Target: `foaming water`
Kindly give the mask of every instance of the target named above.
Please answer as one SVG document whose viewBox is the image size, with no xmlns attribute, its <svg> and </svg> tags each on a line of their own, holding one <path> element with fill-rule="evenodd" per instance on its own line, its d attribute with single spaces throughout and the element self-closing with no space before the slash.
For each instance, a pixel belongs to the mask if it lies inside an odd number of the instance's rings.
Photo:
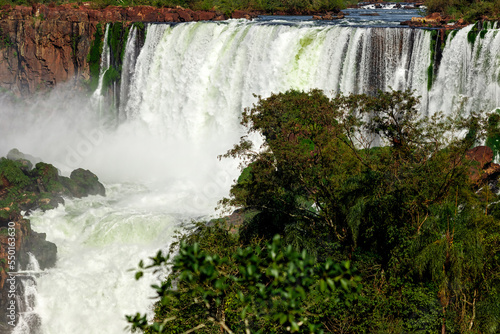
<svg viewBox="0 0 500 334">
<path fill-rule="evenodd" d="M 129 184 L 123 185 L 107 185 L 107 197 L 94 196 L 78 200 L 67 200 L 66 205 L 46 213 L 37 212 L 30 218 L 34 229 L 46 231 L 48 239 L 58 245 L 58 261 L 56 266 L 37 279 L 38 289 L 36 311 L 43 320 L 42 330 L 44 334 L 61 333 L 120 333 L 127 326 L 123 315 L 151 309 L 153 291 L 149 286 L 160 278 L 149 275 L 137 282 L 129 269 L 136 268 L 139 261 L 153 255 L 159 249 L 166 249 L 171 241 L 175 229 L 179 227 L 179 218 L 167 214 L 140 210 L 132 205 L 128 198 L 146 192 L 145 187 Z"/>
<path fill-rule="evenodd" d="M 202 219 L 214 214 L 217 201 L 227 194 L 230 185 L 237 176 L 237 161 L 218 161 L 217 155 L 224 153 L 233 142 L 218 143 L 208 137 L 206 148 L 197 140 L 174 141 L 166 134 L 153 133 L 142 121 L 131 119 L 118 126 L 103 115 L 89 99 L 60 87 L 35 105 L 16 105 L 2 110 L 2 114 L 11 121 L 0 139 L 0 149 L 2 157 L 13 147 L 53 164 L 66 176 L 75 168 L 82 167 L 94 171 L 106 187 L 107 197 L 95 196 L 75 200 L 66 199 L 65 205 L 44 213 L 36 211 L 29 217 L 34 231 L 47 233 L 47 239 L 58 246 L 58 258 L 56 267 L 45 271 L 37 279 L 30 296 L 35 301 L 31 310 L 23 313 L 15 334 L 39 333 L 48 334 L 73 333 L 122 333 L 127 324 L 124 315 L 151 310 L 153 290 L 149 287 L 162 277 L 147 275 L 139 281 L 135 281 L 133 270 L 139 262 L 153 255 L 160 249 L 167 249 L 175 232 L 195 219 Z"/>
</svg>

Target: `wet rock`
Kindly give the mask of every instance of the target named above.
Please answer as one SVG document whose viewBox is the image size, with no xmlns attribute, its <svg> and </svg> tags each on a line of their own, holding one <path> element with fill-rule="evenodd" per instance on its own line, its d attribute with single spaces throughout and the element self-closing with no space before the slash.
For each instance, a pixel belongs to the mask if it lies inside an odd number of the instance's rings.
<svg viewBox="0 0 500 334">
<path fill-rule="evenodd" d="M 28 154 L 24 154 L 24 153 L 15 148 L 9 151 L 6 156 L 7 159 L 20 162 L 22 166 L 26 171 L 30 171 L 33 167 L 33 165 L 39 163 L 37 162 L 41 162 L 41 159 L 34 156 Z"/>
<path fill-rule="evenodd" d="M 36 164 L 35 168 L 32 172 L 32 177 L 35 178 L 36 183 L 39 193 L 49 193 L 55 195 L 64 195 L 68 196 L 72 194 L 64 187 L 64 186 L 60 181 L 60 174 L 58 169 L 52 165 L 45 163 L 41 162 Z"/>
<path fill-rule="evenodd" d="M 57 259 L 57 246 L 53 243 L 46 240 L 46 233 L 38 233 L 31 230 L 23 245 L 22 249 L 20 253 L 19 259 L 21 266 L 25 267 L 30 261 L 28 252 L 34 255 L 37 260 L 41 270 L 49 268 L 54 267 Z"/>
<path fill-rule="evenodd" d="M 105 189 L 103 185 L 99 181 L 97 176 L 88 170 L 85 170 L 80 168 L 73 171 L 70 176 L 70 180 L 74 182 L 78 188 L 77 192 L 73 194 L 76 197 L 81 197 L 91 195 L 100 195 L 105 196 Z"/>
<path fill-rule="evenodd" d="M 248 11 L 240 10 L 236 10 L 232 13 L 231 17 L 234 19 L 245 19 L 250 20 L 256 17 L 257 15 L 254 13 Z"/>
<path fill-rule="evenodd" d="M 33 254 L 37 259 L 42 270 L 54 266 L 56 261 L 57 253 L 57 248 L 55 244 L 46 240 L 46 235 L 42 233 L 36 233 L 31 229 L 29 220 L 22 218 L 19 214 L 12 220 L 11 220 L 8 227 L 0 227 L 0 309 L 5 310 L 9 301 L 9 291 L 10 285 L 8 280 L 10 271 L 24 270 L 30 261 L 29 257 L 29 253 Z M 7 260 L 9 254 L 14 254 L 15 260 L 12 264 L 13 270 L 11 269 Z M 6 313 L 0 311 L 0 325 L 7 322 Z M 2 330 L 0 326 L 0 333 L 9 333 Z M 20 293 L 22 291 L 15 291 Z M 13 327 L 6 327 L 11 329 Z"/>
<path fill-rule="evenodd" d="M 343 12 L 333 13 L 335 12 L 329 12 L 323 15 L 313 15 L 313 20 L 330 20 L 343 19 L 345 16 Z"/>
<path fill-rule="evenodd" d="M 10 159 L 0 158 L 0 308 L 5 309 L 8 300 L 7 296 L 6 283 L 9 277 L 8 272 L 20 269 L 25 269 L 30 260 L 29 252 L 34 255 L 42 270 L 54 266 L 57 258 L 57 248 L 55 244 L 46 240 L 46 235 L 32 230 L 28 219 L 23 218 L 21 211 L 27 212 L 37 209 L 47 210 L 55 208 L 60 204 L 65 203 L 62 196 L 73 197 L 81 197 L 89 195 L 105 195 L 105 188 L 98 180 L 97 176 L 88 170 L 78 169 L 72 172 L 70 178 L 61 176 L 57 168 L 50 164 L 42 162 L 37 163 L 34 169 L 30 170 L 26 164 L 29 160 L 23 158 L 30 157 L 17 150 L 12 150 L 8 153 Z M 9 252 L 15 251 L 16 257 L 16 262 L 11 269 L 8 262 Z M 0 311 L 0 325 L 6 323 L 5 313 Z M 4 331 L 0 328 L 0 333 Z"/>
<path fill-rule="evenodd" d="M 53 88 L 56 84 L 64 82 L 73 82 L 73 89 L 81 89 L 81 83 L 89 78 L 90 71 L 87 56 L 90 51 L 90 45 L 97 28 L 98 24 L 104 25 L 109 22 L 123 22 L 123 26 L 128 26 L 135 22 L 178 22 L 201 21 L 218 21 L 228 19 L 224 14 L 214 11 L 195 11 L 179 7 L 175 8 L 157 8 L 149 6 L 137 6 L 125 8 L 120 6 L 109 6 L 101 9 L 94 3 L 84 3 L 80 5 L 73 4 L 53 5 L 36 4 L 32 6 L 3 6 L 0 10 L 0 39 L 6 43 L 0 47 L 0 59 L 5 60 L 0 63 L 0 87 L 12 92 L 17 96 L 27 96 L 37 92 Z M 242 14 L 242 18 L 252 18 L 258 14 L 252 13 Z"/>
</svg>

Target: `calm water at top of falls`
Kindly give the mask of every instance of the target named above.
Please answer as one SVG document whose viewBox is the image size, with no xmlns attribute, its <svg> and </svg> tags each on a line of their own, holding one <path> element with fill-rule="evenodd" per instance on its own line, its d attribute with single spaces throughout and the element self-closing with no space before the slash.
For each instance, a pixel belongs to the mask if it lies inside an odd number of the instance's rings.
<svg viewBox="0 0 500 334">
<path fill-rule="evenodd" d="M 399 23 L 406 21 L 410 21 L 412 17 L 421 17 L 423 13 L 423 9 L 402 9 L 394 8 L 395 4 L 391 4 L 380 8 L 375 8 L 375 5 L 367 5 L 362 8 L 352 9 L 345 9 L 341 11 L 346 15 L 343 19 L 333 20 L 330 21 L 312 20 L 312 16 L 261 16 L 255 20 L 262 22 L 269 22 L 290 24 L 291 23 L 297 23 L 313 25 L 330 25 L 353 26 L 389 27 L 404 27 Z M 403 2 L 401 6 L 405 6 Z"/>
</svg>

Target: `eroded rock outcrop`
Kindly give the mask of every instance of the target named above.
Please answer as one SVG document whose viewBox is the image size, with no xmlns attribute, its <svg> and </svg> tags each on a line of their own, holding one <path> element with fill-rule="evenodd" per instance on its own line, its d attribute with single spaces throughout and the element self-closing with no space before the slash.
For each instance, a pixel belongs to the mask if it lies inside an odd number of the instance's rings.
<svg viewBox="0 0 500 334">
<path fill-rule="evenodd" d="M 97 27 L 110 22 L 122 22 L 125 27 L 135 22 L 178 22 L 223 20 L 228 18 L 222 13 L 215 11 L 196 11 L 180 8 L 158 8 L 147 6 L 125 7 L 110 6 L 102 9 L 94 7 L 91 3 L 84 3 L 80 5 L 68 4 L 57 6 L 49 6 L 37 4 L 30 7 L 22 6 L 3 6 L 0 10 L 0 88 L 7 90 L 18 96 L 25 96 L 54 87 L 56 84 L 73 79 L 75 88 L 80 88 L 82 83 L 90 79 L 89 63 L 87 60 Z M 258 14 L 242 11 L 235 11 L 233 17 L 251 19 Z"/>
<path fill-rule="evenodd" d="M 470 167 L 469 176 L 470 174 L 471 181 L 477 184 L 482 184 L 486 183 L 488 184 L 493 182 L 495 187 L 498 181 L 498 177 L 500 176 L 500 165 L 493 162 L 494 155 L 492 149 L 486 146 L 479 146 L 472 149 L 467 152 L 467 158 L 476 163 Z"/>
<path fill-rule="evenodd" d="M 45 233 L 38 233 L 32 230 L 29 219 L 25 219 L 21 213 L 37 209 L 48 210 L 56 207 L 64 201 L 63 197 L 82 197 L 90 195 L 105 195 L 105 190 L 95 174 L 87 170 L 79 169 L 75 170 L 69 178 L 59 175 L 59 171 L 52 165 L 38 161 L 33 169 L 33 163 L 40 159 L 22 153 L 14 149 L 7 155 L 10 159 L 0 157 L 0 308 L 6 310 L 9 302 L 14 299 L 9 297 L 12 285 L 9 281 L 12 277 L 9 272 L 25 269 L 30 260 L 30 253 L 34 255 L 42 270 L 54 266 L 56 262 L 57 246 L 51 242 L 47 241 Z M 7 324 L 12 320 L 8 318 L 9 313 L 0 312 L 0 332 L 2 332 L 2 327 L 9 328 Z"/>
</svg>

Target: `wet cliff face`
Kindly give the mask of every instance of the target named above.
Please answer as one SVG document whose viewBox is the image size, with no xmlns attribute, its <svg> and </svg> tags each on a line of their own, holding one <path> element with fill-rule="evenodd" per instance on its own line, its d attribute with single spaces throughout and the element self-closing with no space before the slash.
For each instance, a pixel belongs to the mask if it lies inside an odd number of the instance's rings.
<svg viewBox="0 0 500 334">
<path fill-rule="evenodd" d="M 88 64 L 86 60 L 89 49 L 90 39 L 93 34 L 97 22 L 87 20 L 77 21 L 83 17 L 73 16 L 61 17 L 54 9 L 35 7 L 17 7 L 10 10 L 3 10 L 0 22 L 0 87 L 10 91 L 19 97 L 52 87 L 56 84 L 75 78 L 77 82 L 88 79 Z"/>
<path fill-rule="evenodd" d="M 181 22 L 205 20 L 224 20 L 225 16 L 214 11 L 195 11 L 179 8 L 155 8 L 147 6 L 142 6 L 126 8 L 112 6 L 102 9 L 94 9 L 88 4 L 79 5 L 66 5 L 50 7 L 43 5 L 35 5 L 31 7 L 17 6 L 13 7 L 5 6 L 0 9 L 0 89 L 9 91 L 18 96 L 25 96 L 54 87 L 56 84 L 73 80 L 75 87 L 82 87 L 82 83 L 89 79 L 89 65 L 87 59 L 96 28 L 99 23 L 104 24 L 110 22 L 123 22 L 125 26 L 135 22 Z M 235 13 L 242 17 L 250 16 L 244 13 Z"/>
</svg>

